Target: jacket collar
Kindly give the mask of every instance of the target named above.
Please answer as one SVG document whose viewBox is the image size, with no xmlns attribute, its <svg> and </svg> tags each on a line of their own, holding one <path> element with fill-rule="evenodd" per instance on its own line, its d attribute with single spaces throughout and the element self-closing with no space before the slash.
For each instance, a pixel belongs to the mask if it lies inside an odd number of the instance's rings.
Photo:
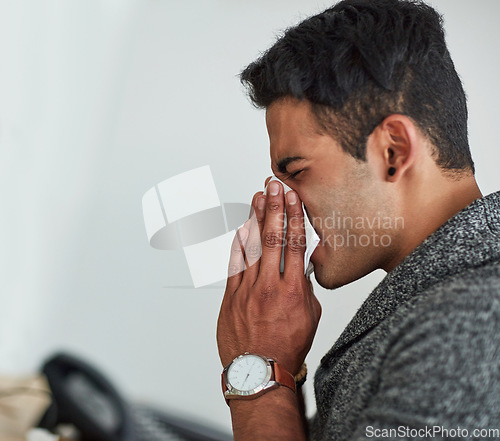
<svg viewBox="0 0 500 441">
<path fill-rule="evenodd" d="M 451 218 L 434 232 L 383 279 L 367 298 L 332 348 L 322 359 L 323 364 L 341 349 L 355 340 L 389 316 L 402 304 L 445 278 L 475 267 L 479 267 L 495 261 L 500 261 L 500 191 L 477 200 Z"/>
</svg>

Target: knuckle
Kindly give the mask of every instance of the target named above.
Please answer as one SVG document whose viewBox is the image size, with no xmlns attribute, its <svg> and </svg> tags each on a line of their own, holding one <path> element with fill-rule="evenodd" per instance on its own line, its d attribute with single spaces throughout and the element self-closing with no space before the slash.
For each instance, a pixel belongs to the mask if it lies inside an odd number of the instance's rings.
<svg viewBox="0 0 500 441">
<path fill-rule="evenodd" d="M 279 202 L 275 201 L 270 201 L 267 206 L 268 211 L 270 212 L 274 212 L 278 211 L 281 207 L 281 205 Z"/>
<path fill-rule="evenodd" d="M 293 302 L 294 303 L 300 300 L 302 300 L 303 296 L 303 292 L 300 288 L 293 284 L 290 284 L 288 288 L 286 297 L 289 302 Z"/>
<path fill-rule="evenodd" d="M 290 237 L 289 237 L 286 244 L 288 249 L 291 253 L 297 254 L 301 254 L 304 250 L 304 245 L 301 241 L 299 236 L 292 236 Z"/>
<path fill-rule="evenodd" d="M 297 218 L 299 219 L 303 217 L 303 211 L 301 206 L 299 205 L 301 204 L 296 204 L 292 206 L 288 206 L 288 217 L 293 218 Z"/>
<path fill-rule="evenodd" d="M 303 220 L 302 212 L 298 210 L 293 210 L 287 214 L 287 218 L 289 223 L 293 223 L 293 226 L 300 226 Z"/>
<path fill-rule="evenodd" d="M 260 290 L 260 295 L 261 299 L 268 299 L 272 297 L 275 291 L 275 286 L 271 284 L 266 284 L 262 286 Z"/>
<path fill-rule="evenodd" d="M 275 248 L 282 245 L 282 239 L 280 235 L 275 232 L 266 232 L 264 235 L 263 239 L 263 243 L 266 247 L 271 248 Z"/>
</svg>

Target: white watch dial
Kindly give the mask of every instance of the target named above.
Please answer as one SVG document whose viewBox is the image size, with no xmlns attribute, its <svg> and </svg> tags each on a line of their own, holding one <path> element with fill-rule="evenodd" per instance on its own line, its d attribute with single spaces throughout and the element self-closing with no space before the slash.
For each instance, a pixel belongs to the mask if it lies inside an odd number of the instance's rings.
<svg viewBox="0 0 500 441">
<path fill-rule="evenodd" d="M 259 356 L 248 354 L 234 361 L 227 372 L 227 377 L 228 381 L 232 387 L 241 391 L 251 391 L 264 383 L 267 376 L 267 366 L 265 361 Z"/>
</svg>

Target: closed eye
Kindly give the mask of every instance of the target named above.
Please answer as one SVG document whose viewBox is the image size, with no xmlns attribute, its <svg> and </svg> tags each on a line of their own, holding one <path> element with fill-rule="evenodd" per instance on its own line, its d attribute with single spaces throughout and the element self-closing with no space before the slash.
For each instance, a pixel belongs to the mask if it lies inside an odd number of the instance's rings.
<svg viewBox="0 0 500 441">
<path fill-rule="evenodd" d="M 289 173 L 289 176 L 284 180 L 293 179 L 297 176 L 302 172 L 305 170 L 303 169 L 301 169 L 297 171 L 292 173 Z"/>
</svg>

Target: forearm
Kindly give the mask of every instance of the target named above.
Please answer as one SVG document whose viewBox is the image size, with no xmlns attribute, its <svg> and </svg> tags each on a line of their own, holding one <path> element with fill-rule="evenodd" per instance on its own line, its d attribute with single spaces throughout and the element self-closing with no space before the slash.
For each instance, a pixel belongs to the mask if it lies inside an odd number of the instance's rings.
<svg viewBox="0 0 500 441">
<path fill-rule="evenodd" d="M 235 441 L 259 440 L 264 441 L 268 440 L 279 441 L 306 441 L 306 435 L 305 428 L 303 423 L 305 418 L 300 411 L 299 397 L 286 387 L 281 388 L 271 391 L 254 400 L 230 400 L 230 405 L 234 437 Z"/>
<path fill-rule="evenodd" d="M 300 387 L 297 391 L 298 407 L 301 418 L 303 430 L 305 434 L 305 438 L 309 439 L 309 425 L 306 414 L 306 409 L 304 393 L 304 388 Z"/>
</svg>

